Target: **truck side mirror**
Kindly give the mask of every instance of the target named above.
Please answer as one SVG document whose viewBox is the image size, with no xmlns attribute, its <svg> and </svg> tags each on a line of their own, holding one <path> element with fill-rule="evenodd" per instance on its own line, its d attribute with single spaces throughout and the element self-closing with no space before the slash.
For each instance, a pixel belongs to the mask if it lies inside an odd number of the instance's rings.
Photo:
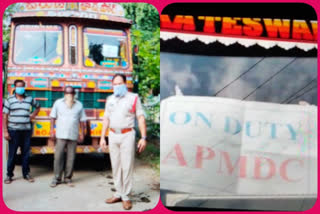
<svg viewBox="0 0 320 214">
<path fill-rule="evenodd" d="M 133 63 L 137 64 L 139 60 L 138 59 L 138 53 L 139 49 L 138 45 L 134 45 L 133 48 L 133 49 L 132 53 L 133 51 L 132 55 L 133 59 Z"/>
<path fill-rule="evenodd" d="M 2 47 L 3 52 L 9 51 L 8 50 L 8 42 L 6 41 L 4 41 Z"/>
</svg>

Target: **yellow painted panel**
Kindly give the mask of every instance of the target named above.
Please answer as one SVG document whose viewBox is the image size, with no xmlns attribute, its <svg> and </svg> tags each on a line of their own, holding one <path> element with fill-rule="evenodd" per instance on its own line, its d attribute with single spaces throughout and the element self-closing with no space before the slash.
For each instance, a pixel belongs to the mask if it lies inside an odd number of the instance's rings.
<svg viewBox="0 0 320 214">
<path fill-rule="evenodd" d="M 41 109 L 37 115 L 38 116 L 48 116 L 46 111 L 43 111 Z"/>
<path fill-rule="evenodd" d="M 90 131 L 91 137 L 100 137 L 102 132 L 102 121 L 90 121 Z M 106 136 L 108 136 L 108 130 L 106 133 Z"/>
<path fill-rule="evenodd" d="M 53 80 L 51 83 L 52 86 L 55 87 L 59 87 L 60 85 L 59 81 L 57 80 Z"/>
<path fill-rule="evenodd" d="M 35 121 L 33 124 L 33 137 L 49 137 L 50 135 L 50 121 Z"/>
</svg>

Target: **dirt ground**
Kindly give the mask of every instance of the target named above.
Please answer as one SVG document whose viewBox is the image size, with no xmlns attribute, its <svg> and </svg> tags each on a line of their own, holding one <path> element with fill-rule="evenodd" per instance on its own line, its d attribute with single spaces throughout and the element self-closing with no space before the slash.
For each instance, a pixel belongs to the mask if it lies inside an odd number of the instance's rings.
<svg viewBox="0 0 320 214">
<path fill-rule="evenodd" d="M 11 184 L 3 184 L 3 199 L 8 208 L 17 211 L 123 211 L 122 203 L 117 203 L 112 205 L 104 203 L 105 199 L 111 197 L 115 191 L 108 156 L 96 155 L 82 154 L 77 156 L 73 180 L 75 187 L 70 187 L 65 184 L 61 184 L 54 188 L 49 187 L 51 181 L 53 176 L 53 155 L 37 155 L 32 157 L 30 162 L 31 174 L 35 179 L 35 183 L 29 183 L 22 178 L 21 165 L 17 165 L 14 172 L 15 173 L 14 180 Z M 133 202 L 133 211 L 143 211 L 153 209 L 157 204 L 159 200 L 159 175 L 150 166 L 145 164 L 140 160 L 136 160 L 135 165 L 133 192 L 131 198 Z M 6 172 L 6 161 L 4 157 L 3 166 L 3 179 L 5 178 Z M 3 154 L 5 158 L 5 148 Z"/>
</svg>

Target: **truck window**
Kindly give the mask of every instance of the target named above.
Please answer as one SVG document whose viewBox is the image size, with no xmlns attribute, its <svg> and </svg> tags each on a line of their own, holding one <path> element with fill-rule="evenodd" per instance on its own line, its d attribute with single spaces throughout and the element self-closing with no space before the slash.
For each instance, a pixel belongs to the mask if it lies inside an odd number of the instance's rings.
<svg viewBox="0 0 320 214">
<path fill-rule="evenodd" d="M 18 25 L 15 29 L 15 35 L 14 48 L 13 61 L 17 64 L 30 64 L 53 65 L 62 65 L 63 61 L 62 35 L 62 27 L 58 25 Z"/>
<path fill-rule="evenodd" d="M 127 36 L 125 32 L 120 30 L 108 30 L 96 28 L 92 28 L 86 27 L 83 32 L 84 36 L 84 62 L 85 66 L 90 67 L 118 68 L 125 68 L 128 66 L 127 41 Z"/>
</svg>

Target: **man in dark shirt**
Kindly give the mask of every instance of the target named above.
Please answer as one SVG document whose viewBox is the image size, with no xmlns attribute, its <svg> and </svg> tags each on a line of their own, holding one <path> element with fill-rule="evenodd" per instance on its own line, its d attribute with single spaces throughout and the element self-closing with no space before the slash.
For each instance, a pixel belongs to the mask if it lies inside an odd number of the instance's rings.
<svg viewBox="0 0 320 214">
<path fill-rule="evenodd" d="M 24 179 L 30 182 L 34 182 L 34 179 L 29 175 L 30 170 L 29 165 L 30 143 L 32 132 L 32 127 L 31 120 L 35 118 L 38 113 L 40 109 L 39 103 L 30 96 L 25 95 L 25 82 L 22 80 L 16 80 L 14 83 L 15 89 L 14 93 L 8 99 L 4 100 L 3 107 L 3 119 L 4 137 L 9 143 L 9 150 L 7 166 L 7 176 L 3 183 L 9 184 L 13 181 L 12 177 L 14 176 L 13 171 L 14 171 L 16 155 L 18 147 L 22 148 L 21 149 L 22 161 L 22 171 Z M 32 113 L 32 107 L 36 110 Z"/>
</svg>

